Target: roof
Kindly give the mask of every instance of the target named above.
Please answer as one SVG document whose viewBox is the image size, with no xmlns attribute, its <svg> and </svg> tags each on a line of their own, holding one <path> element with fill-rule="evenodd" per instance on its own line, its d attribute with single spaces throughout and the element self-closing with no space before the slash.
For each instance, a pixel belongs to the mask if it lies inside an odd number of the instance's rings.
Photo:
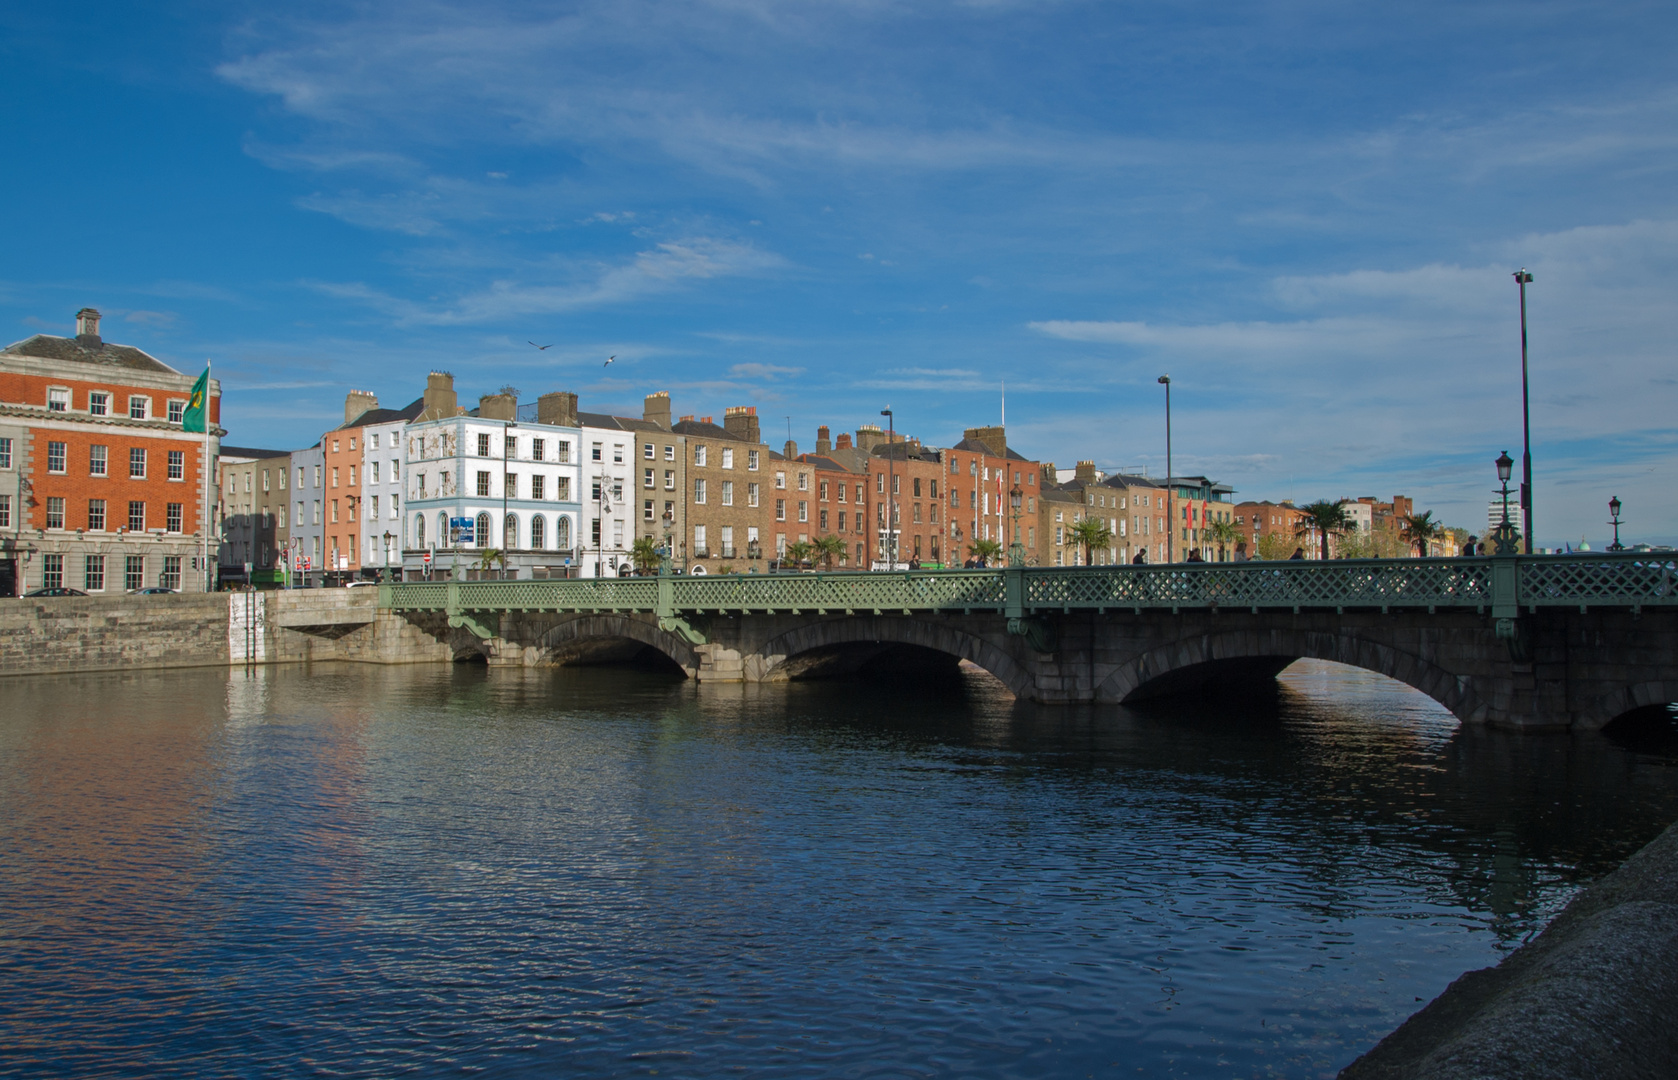
<svg viewBox="0 0 1678 1080">
<path fill-rule="evenodd" d="M 335 430 L 399 421 L 412 421 L 424 410 L 424 400 L 423 396 L 401 409 L 376 408 L 365 411 L 353 420 L 345 423 Z"/>
<path fill-rule="evenodd" d="M 647 431 L 663 433 L 673 433 L 673 429 L 668 429 L 658 424 L 642 419 L 605 414 L 579 411 L 577 415 L 580 426 L 629 431 Z"/>
<path fill-rule="evenodd" d="M 282 450 L 236 447 L 222 444 L 219 451 L 219 457 L 227 458 L 265 459 L 290 455 L 292 451 Z"/>
<path fill-rule="evenodd" d="M 916 460 L 935 463 L 942 461 L 940 452 L 930 447 L 913 445 L 906 442 L 884 443 L 874 446 L 870 452 L 871 456 L 887 458 L 894 460 Z M 902 452 L 898 452 L 900 447 Z"/>
<path fill-rule="evenodd" d="M 1114 474 L 1100 482 L 1101 486 L 1121 488 L 1139 487 L 1152 488 L 1159 488 L 1162 484 L 1145 477 L 1123 474 Z"/>
<path fill-rule="evenodd" d="M 152 372 L 178 375 L 182 373 L 139 349 L 129 346 L 108 343 L 96 338 L 72 337 L 38 334 L 0 350 L 8 354 L 63 361 L 69 361 Z"/>
<path fill-rule="evenodd" d="M 855 473 L 860 471 L 845 465 L 831 457 L 823 454 L 808 453 L 800 456 L 799 460 L 805 463 L 810 464 L 819 470 L 836 471 L 850 473 Z"/>
<path fill-rule="evenodd" d="M 981 453 L 993 457 L 997 456 L 992 448 L 978 440 L 968 438 L 964 438 L 951 449 L 967 452 Z M 1013 448 L 1009 447 L 1006 452 L 1005 460 L 1017 461 L 1030 463 L 1032 459 L 1027 458 L 1016 452 Z"/>
<path fill-rule="evenodd" d="M 670 429 L 674 433 L 703 438 L 722 439 L 744 442 L 753 442 L 718 425 L 696 420 L 678 420 Z"/>
</svg>

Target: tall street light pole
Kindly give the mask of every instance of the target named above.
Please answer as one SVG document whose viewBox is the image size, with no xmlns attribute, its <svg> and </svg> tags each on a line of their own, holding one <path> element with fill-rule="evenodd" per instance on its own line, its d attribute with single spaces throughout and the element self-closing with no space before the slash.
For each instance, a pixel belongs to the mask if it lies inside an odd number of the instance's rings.
<svg viewBox="0 0 1678 1080">
<path fill-rule="evenodd" d="M 501 558 L 502 565 L 501 578 L 505 580 L 507 568 L 509 550 L 511 546 L 508 525 L 508 470 L 509 458 L 512 454 L 509 443 L 511 438 L 507 433 L 518 426 L 516 422 L 504 422 L 503 453 L 503 514 L 501 520 L 503 535 Z"/>
<path fill-rule="evenodd" d="M 1523 473 L 1520 491 L 1520 501 L 1526 553 L 1533 553 L 1532 494 L 1532 465 L 1530 445 L 1529 398 L 1528 389 L 1528 336 L 1526 318 L 1525 287 L 1533 281 L 1533 275 L 1523 267 L 1513 275 L 1519 287 L 1520 303 L 1522 390 L 1523 413 Z"/>
<path fill-rule="evenodd" d="M 888 417 L 888 477 L 885 507 L 886 541 L 888 565 L 890 570 L 895 571 L 896 544 L 893 518 L 894 514 L 895 475 L 894 468 L 894 414 L 891 408 L 881 410 L 881 415 Z"/>
<path fill-rule="evenodd" d="M 1176 529 L 1175 510 L 1172 485 L 1172 457 L 1170 391 L 1171 379 L 1169 375 L 1161 375 L 1157 381 L 1165 387 L 1166 442 L 1167 456 L 1166 496 L 1167 508 L 1167 531 L 1168 547 L 1167 562 L 1174 562 L 1174 538 Z"/>
</svg>

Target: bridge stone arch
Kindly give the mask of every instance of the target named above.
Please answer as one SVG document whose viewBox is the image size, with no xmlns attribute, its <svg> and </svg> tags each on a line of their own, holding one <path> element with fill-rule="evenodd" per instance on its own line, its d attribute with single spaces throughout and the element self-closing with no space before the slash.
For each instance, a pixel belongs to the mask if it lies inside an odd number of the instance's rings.
<svg viewBox="0 0 1678 1080">
<path fill-rule="evenodd" d="M 906 645 L 970 661 L 1001 681 L 1016 698 L 1034 698 L 1034 676 L 1027 666 L 991 638 L 995 636 L 971 631 L 945 621 L 909 616 L 854 616 L 811 620 L 771 636 L 758 650 L 765 664 L 759 677 L 766 682 L 790 676 L 797 658 L 821 650 L 870 643 Z"/>
<path fill-rule="evenodd" d="M 1309 658 L 1334 662 L 1371 671 L 1402 682 L 1434 699 L 1464 723 L 1484 721 L 1489 706 L 1476 691 L 1473 678 L 1454 673 L 1405 648 L 1349 630 L 1253 629 L 1191 635 L 1147 649 L 1117 667 L 1097 688 L 1096 700 L 1106 702 L 1134 702 L 1148 698 L 1165 685 L 1174 689 L 1190 682 L 1211 683 L 1225 673 L 1241 678 L 1272 677 L 1296 659 Z"/>
<path fill-rule="evenodd" d="M 654 617 L 645 615 L 591 614 L 562 620 L 536 635 L 526 646 L 535 652 L 531 662 L 535 664 L 560 662 L 565 658 L 583 654 L 595 645 L 602 645 L 614 640 L 628 640 L 656 650 L 678 666 L 691 678 L 699 671 L 701 660 L 694 647 L 677 635 L 660 628 Z"/>
<path fill-rule="evenodd" d="M 1631 712 L 1653 706 L 1668 705 L 1678 701 L 1678 680 L 1653 680 L 1636 683 L 1616 689 L 1599 697 L 1590 704 L 1585 712 L 1575 718 L 1577 726 L 1589 729 L 1600 729 Z"/>
</svg>

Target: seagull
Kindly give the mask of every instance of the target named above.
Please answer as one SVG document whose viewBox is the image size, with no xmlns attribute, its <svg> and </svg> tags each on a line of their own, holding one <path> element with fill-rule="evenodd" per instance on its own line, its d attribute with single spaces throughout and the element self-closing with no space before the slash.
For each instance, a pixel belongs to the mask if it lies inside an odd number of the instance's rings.
<svg viewBox="0 0 1678 1080">
<path fill-rule="evenodd" d="M 615 359 L 615 354 L 608 357 L 603 366 L 607 366 L 611 364 Z"/>
<path fill-rule="evenodd" d="M 533 340 L 528 342 L 540 351 L 544 351 L 552 347 L 552 344 L 548 345 L 537 345 Z"/>
</svg>

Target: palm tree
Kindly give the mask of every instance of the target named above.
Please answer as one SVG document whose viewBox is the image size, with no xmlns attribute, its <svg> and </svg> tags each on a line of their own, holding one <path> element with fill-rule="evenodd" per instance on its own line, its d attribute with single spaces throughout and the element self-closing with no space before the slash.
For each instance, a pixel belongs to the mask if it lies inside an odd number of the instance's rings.
<svg viewBox="0 0 1678 1080">
<path fill-rule="evenodd" d="M 1418 515 L 1414 514 L 1404 517 L 1400 533 L 1404 540 L 1416 547 L 1419 557 L 1426 558 L 1429 544 L 1441 539 L 1447 531 L 1443 524 L 1432 520 L 1432 511 L 1426 511 Z"/>
<path fill-rule="evenodd" d="M 987 539 L 978 539 L 971 542 L 968 547 L 968 554 L 988 565 L 989 561 L 1000 556 L 1003 549 L 999 542 Z"/>
<path fill-rule="evenodd" d="M 1086 516 L 1072 525 L 1069 531 L 1074 539 L 1083 545 L 1085 566 L 1092 565 L 1091 556 L 1092 548 L 1104 548 L 1110 545 L 1113 535 L 1104 519 Z"/>
<path fill-rule="evenodd" d="M 811 544 L 805 541 L 798 541 L 787 545 L 783 561 L 783 566 L 789 559 L 795 567 L 801 567 L 810 560 L 813 549 Z"/>
<path fill-rule="evenodd" d="M 1347 500 L 1317 501 L 1298 508 L 1301 514 L 1296 531 L 1296 538 L 1308 538 L 1313 530 L 1320 535 L 1322 559 L 1326 561 L 1329 557 L 1330 535 L 1347 531 L 1354 525 L 1344 509 Z"/>
<path fill-rule="evenodd" d="M 1218 545 L 1220 553 L 1220 561 L 1224 561 L 1222 557 L 1232 545 L 1244 539 L 1245 535 L 1240 528 L 1231 521 L 1223 520 L 1211 522 L 1206 531 L 1209 539 Z"/>
<path fill-rule="evenodd" d="M 499 561 L 504 576 L 506 565 L 506 557 L 503 551 L 491 548 L 484 550 L 481 554 L 477 568 L 483 573 L 487 573 L 494 568 L 494 564 Z"/>
<path fill-rule="evenodd" d="M 630 551 L 630 559 L 639 573 L 648 574 L 654 572 L 660 564 L 661 560 L 657 542 L 651 536 L 643 536 L 635 540 Z"/>
<path fill-rule="evenodd" d="M 843 556 L 846 551 L 846 543 L 843 539 L 833 535 L 817 537 L 812 543 L 816 556 L 822 560 L 829 571 L 833 569 L 835 559 Z"/>
</svg>

